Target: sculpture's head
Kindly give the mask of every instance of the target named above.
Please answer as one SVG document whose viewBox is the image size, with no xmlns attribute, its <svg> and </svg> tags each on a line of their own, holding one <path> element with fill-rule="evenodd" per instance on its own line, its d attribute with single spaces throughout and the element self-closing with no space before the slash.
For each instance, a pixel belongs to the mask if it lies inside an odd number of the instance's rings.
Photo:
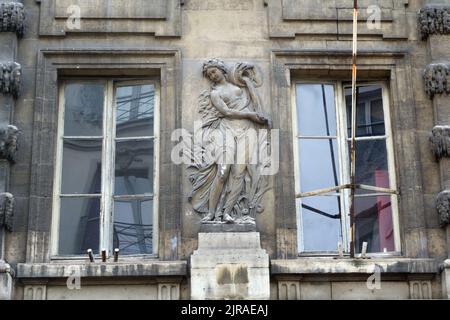
<svg viewBox="0 0 450 320">
<path fill-rule="evenodd" d="M 227 69 L 223 61 L 217 58 L 213 58 L 204 62 L 203 67 L 203 75 L 212 81 L 212 82 L 217 83 L 221 81 L 226 78 L 227 73 Z"/>
</svg>

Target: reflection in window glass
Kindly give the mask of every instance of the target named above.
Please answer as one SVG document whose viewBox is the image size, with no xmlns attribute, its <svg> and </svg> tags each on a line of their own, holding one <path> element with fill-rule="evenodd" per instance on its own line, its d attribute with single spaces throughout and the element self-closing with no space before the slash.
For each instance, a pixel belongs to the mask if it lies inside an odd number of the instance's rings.
<svg viewBox="0 0 450 320">
<path fill-rule="evenodd" d="M 64 136 L 102 136 L 104 99 L 104 85 L 100 83 L 70 83 L 65 86 L 65 90 L 64 97 L 65 101 L 64 120 Z"/>
<path fill-rule="evenodd" d="M 309 197 L 299 200 L 299 204 L 301 201 L 301 208 L 303 232 L 302 231 L 303 241 L 303 247 L 305 252 L 322 251 L 337 251 L 338 243 L 340 240 L 342 243 L 340 213 L 340 198 L 336 196 L 317 196 L 315 197 Z"/>
<path fill-rule="evenodd" d="M 114 204 L 114 232 L 113 236 L 114 240 L 114 247 L 120 249 L 121 254 L 127 255 L 132 254 L 151 254 L 153 251 L 152 247 L 153 227 L 153 201 L 149 200 L 142 200 L 135 199 L 131 200 L 116 200 Z"/>
<path fill-rule="evenodd" d="M 143 85 L 121 86 L 116 89 L 116 137 L 128 137 L 153 136 L 154 116 L 154 103 L 155 93 L 154 86 L 150 84 Z"/>
<path fill-rule="evenodd" d="M 391 252 L 395 250 L 394 239 L 394 233 L 392 215 L 392 211 L 391 196 L 387 196 L 357 197 L 355 201 L 356 238 L 356 252 L 360 252 L 364 241 L 368 243 L 367 252 L 371 253 L 378 252 Z"/>
<path fill-rule="evenodd" d="M 60 203 L 59 244 L 59 254 L 64 255 L 76 255 L 85 254 L 87 249 L 92 249 L 94 253 L 99 253 L 100 209 L 100 198 L 61 198 Z"/>
</svg>

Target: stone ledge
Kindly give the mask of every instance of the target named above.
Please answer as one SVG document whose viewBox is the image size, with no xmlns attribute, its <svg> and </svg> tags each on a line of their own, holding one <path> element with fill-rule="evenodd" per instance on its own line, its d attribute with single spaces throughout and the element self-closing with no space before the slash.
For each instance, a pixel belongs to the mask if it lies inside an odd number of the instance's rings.
<svg viewBox="0 0 450 320">
<path fill-rule="evenodd" d="M 31 264 L 23 263 L 17 265 L 17 278 L 23 279 L 32 278 L 30 279 L 47 278 L 65 278 L 71 276 L 74 272 L 79 270 L 80 277 L 131 277 L 154 276 L 187 276 L 187 261 L 153 261 L 155 262 L 125 263 L 127 262 L 109 263 L 69 263 L 41 263 Z"/>
<path fill-rule="evenodd" d="M 271 274 L 374 274 L 376 267 L 383 273 L 392 273 L 397 274 L 402 273 L 406 274 L 423 273 L 437 273 L 439 269 L 437 260 L 431 259 L 419 259 L 397 258 L 354 259 L 312 258 L 303 258 L 292 260 L 271 260 Z"/>
</svg>

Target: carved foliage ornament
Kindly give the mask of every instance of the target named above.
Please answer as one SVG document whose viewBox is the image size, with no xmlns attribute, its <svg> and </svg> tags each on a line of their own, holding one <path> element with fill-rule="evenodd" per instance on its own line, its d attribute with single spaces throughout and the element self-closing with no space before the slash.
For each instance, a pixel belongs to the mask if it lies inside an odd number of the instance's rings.
<svg viewBox="0 0 450 320">
<path fill-rule="evenodd" d="M 439 216 L 439 218 L 441 226 L 445 226 L 449 224 L 450 224 L 450 190 L 446 190 L 442 192 L 438 195 L 438 196 L 436 205 Z"/>
<path fill-rule="evenodd" d="M 430 138 L 430 140 L 433 152 L 437 161 L 444 157 L 450 157 L 450 126 L 435 126 L 432 131 L 432 135 Z"/>
<path fill-rule="evenodd" d="M 15 62 L 8 62 L 6 63 L 0 63 L 0 93 L 6 94 L 10 94 L 14 97 L 17 98 L 19 94 L 21 78 L 21 65 Z"/>
<path fill-rule="evenodd" d="M 450 94 L 450 63 L 434 63 L 429 65 L 428 65 L 424 73 L 425 89 L 427 94 L 432 98 L 437 94 Z"/>
<path fill-rule="evenodd" d="M 4 3 L 0 3 L 0 32 L 16 32 L 19 37 L 23 36 L 24 28 L 24 23 L 25 17 L 23 4 L 16 2 L 8 2 Z"/>
<path fill-rule="evenodd" d="M 203 62 L 203 74 L 210 82 L 210 89 L 203 92 L 199 98 L 198 111 L 201 118 L 201 127 L 195 132 L 192 152 L 189 156 L 192 161 L 190 167 L 192 171 L 189 178 L 193 186 L 189 199 L 195 211 L 203 216 L 202 222 L 214 224 L 229 223 L 255 225 L 255 214 L 263 211 L 262 197 L 269 188 L 269 181 L 268 176 L 264 174 L 265 168 L 270 167 L 270 159 L 260 156 L 269 149 L 267 140 L 270 121 L 262 112 L 262 105 L 256 89 L 263 84 L 258 69 L 253 64 L 242 62 L 228 68 L 222 60 L 214 58 Z M 255 162 L 255 153 L 260 155 Z"/>
<path fill-rule="evenodd" d="M 15 157 L 18 147 L 18 142 L 17 144 L 19 129 L 12 125 L 7 125 L 9 126 L 0 129 L 0 159 L 4 159 L 8 160 L 13 163 L 15 162 Z"/>
<path fill-rule="evenodd" d="M 1 193 L 0 196 L 0 228 L 3 227 L 7 230 L 10 231 L 12 230 L 13 216 L 14 202 L 14 198 L 12 194 L 10 193 Z"/>
<path fill-rule="evenodd" d="M 423 39 L 427 39 L 430 34 L 450 34 L 450 6 L 428 6 L 419 10 L 418 19 L 418 23 L 419 31 Z"/>
</svg>

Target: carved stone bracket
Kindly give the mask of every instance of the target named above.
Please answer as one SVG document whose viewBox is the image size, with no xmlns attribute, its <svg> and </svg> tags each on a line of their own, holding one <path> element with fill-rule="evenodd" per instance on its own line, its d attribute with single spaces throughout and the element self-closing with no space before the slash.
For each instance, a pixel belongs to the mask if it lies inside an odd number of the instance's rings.
<svg viewBox="0 0 450 320">
<path fill-rule="evenodd" d="M 5 63 L 0 63 L 0 93 L 13 95 L 13 97 L 17 98 L 19 94 L 20 89 L 21 75 L 21 65 L 16 62 L 7 62 Z"/>
<path fill-rule="evenodd" d="M 437 210 L 439 215 L 440 223 L 443 226 L 450 224 L 450 190 L 445 190 L 438 195 L 436 204 Z"/>
<path fill-rule="evenodd" d="M 432 98 L 437 94 L 450 93 L 450 63 L 433 63 L 428 65 L 424 73 L 425 89 L 427 94 Z"/>
<path fill-rule="evenodd" d="M 419 31 L 423 40 L 427 39 L 429 35 L 434 34 L 450 34 L 450 6 L 426 6 L 419 11 L 418 16 L 418 25 Z"/>
<path fill-rule="evenodd" d="M 24 23 L 25 17 L 24 8 L 22 3 L 14 2 L 8 2 L 4 3 L 0 3 L 0 32 L 16 32 L 19 37 L 23 36 L 24 30 Z"/>
<path fill-rule="evenodd" d="M 432 149 L 437 161 L 444 157 L 450 157 L 450 126 L 435 126 L 432 131 L 432 135 L 430 139 Z"/>
<path fill-rule="evenodd" d="M 18 142 L 17 144 L 19 130 L 16 126 L 12 125 L 7 125 L 9 126 L 0 129 L 0 159 L 5 159 L 13 163 L 15 162 L 15 156 L 18 149 Z"/>
<path fill-rule="evenodd" d="M 0 228 L 4 226 L 6 230 L 11 231 L 12 229 L 13 220 L 14 202 L 14 198 L 12 194 L 10 193 L 1 193 L 0 196 Z"/>
</svg>

